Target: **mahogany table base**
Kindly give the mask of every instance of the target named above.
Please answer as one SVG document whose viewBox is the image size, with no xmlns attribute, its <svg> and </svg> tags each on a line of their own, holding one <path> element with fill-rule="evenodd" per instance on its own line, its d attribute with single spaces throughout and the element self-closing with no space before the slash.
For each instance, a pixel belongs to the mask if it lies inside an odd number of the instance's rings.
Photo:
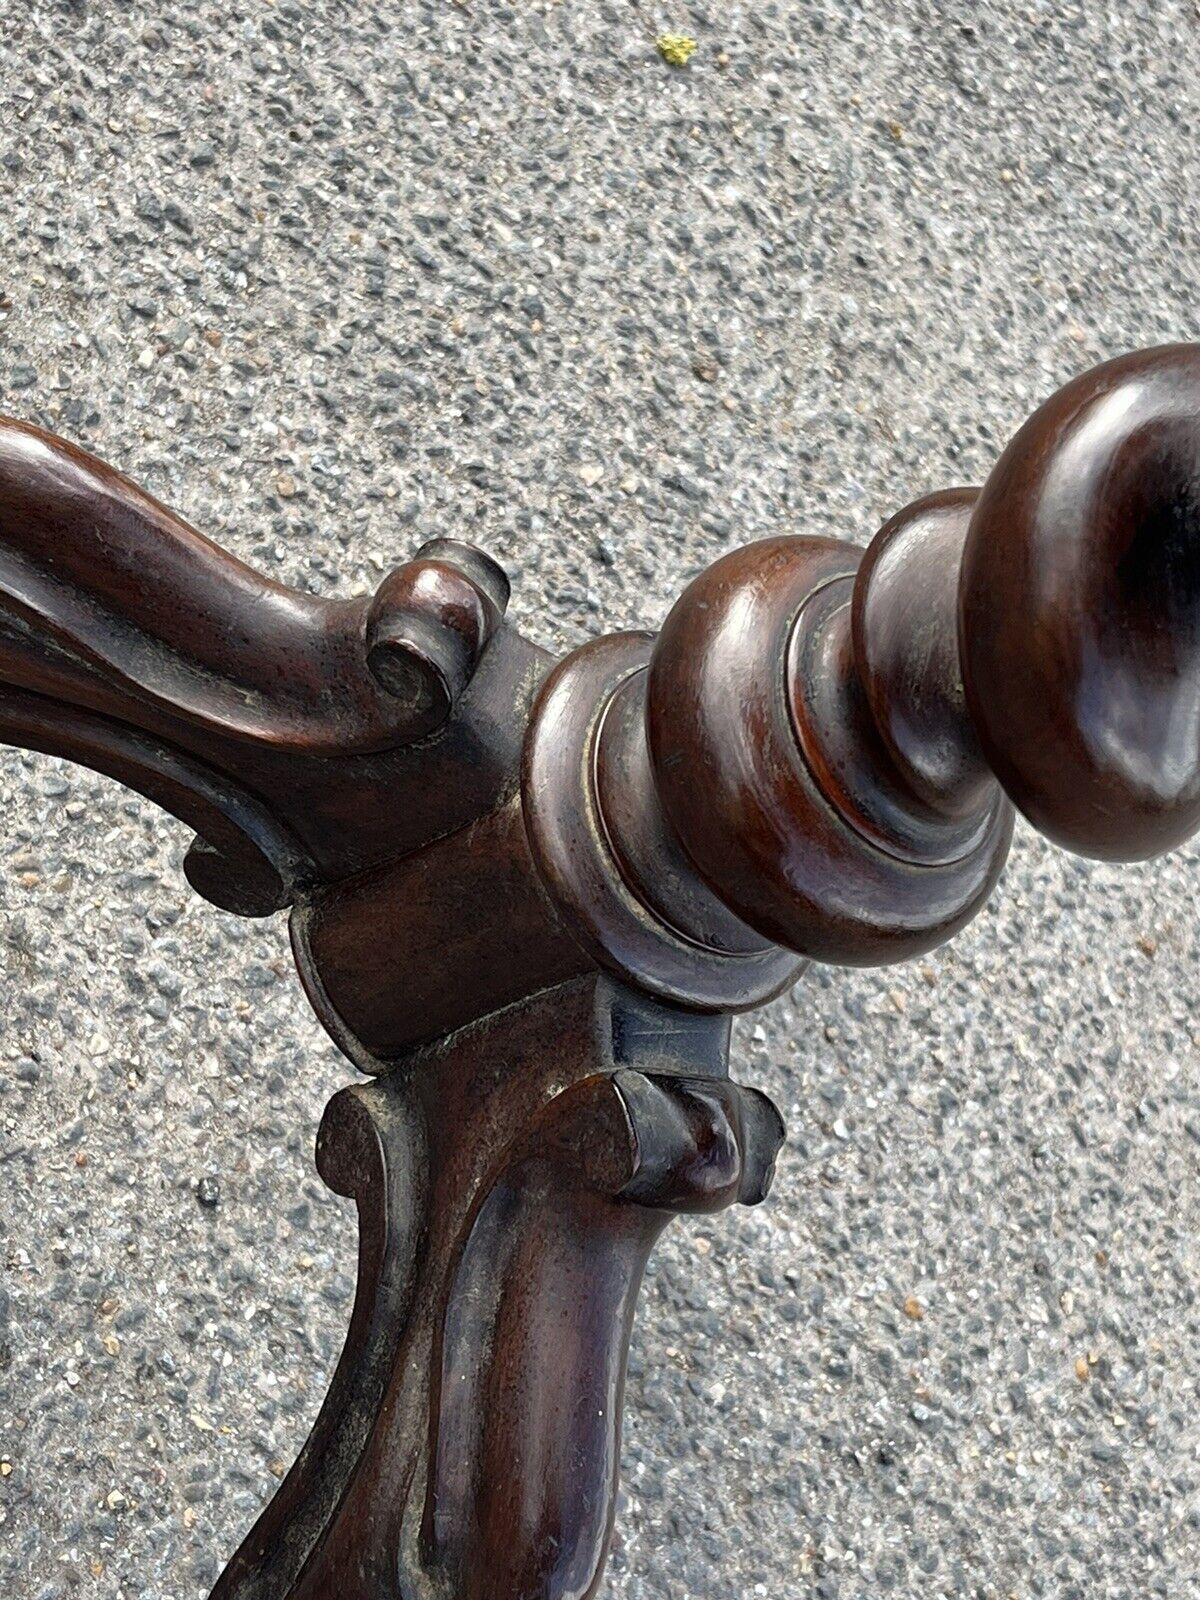
<svg viewBox="0 0 1200 1600">
<path fill-rule="evenodd" d="M 298 971 L 318 1017 L 369 1080 L 333 1097 L 316 1140 L 322 1178 L 359 1207 L 359 1288 L 343 1356 L 308 1444 L 216 1586 L 212 1600 L 586 1600 L 597 1593 L 613 1525 L 626 1354 L 644 1262 L 671 1216 L 763 1200 L 785 1130 L 771 1102 L 728 1078 L 729 1017 L 786 989 L 810 960 L 861 965 L 906 959 L 953 935 L 984 903 L 1004 866 L 1015 807 L 1064 847 L 1112 859 L 1143 858 L 1187 839 L 1200 825 L 1200 347 L 1173 346 L 1118 359 L 1067 385 L 1024 425 L 983 487 L 929 494 L 887 522 L 866 552 L 834 540 L 776 537 L 729 554 L 690 584 L 658 634 L 599 638 L 556 665 L 505 622 L 508 580 L 484 552 L 450 538 L 429 543 L 364 601 L 324 601 L 283 588 L 231 558 L 101 462 L 33 427 L 0 418 L 0 738 L 81 761 L 150 796 L 197 832 L 184 867 L 195 890 L 231 912 L 259 917 L 289 906 Z"/>
<path fill-rule="evenodd" d="M 450 1593 L 482 1597 L 587 1593 L 604 1561 L 615 1492 L 626 1350 L 644 1264 L 654 1242 L 674 1212 L 712 1210 L 765 1197 L 784 1127 L 769 1101 L 727 1079 L 728 1020 L 664 1007 L 597 975 L 563 984 L 420 1053 L 406 1069 L 334 1097 L 318 1135 L 317 1162 L 327 1184 L 357 1200 L 361 1228 L 358 1296 L 342 1361 L 312 1436 L 283 1486 L 216 1587 L 215 1600 Z"/>
</svg>

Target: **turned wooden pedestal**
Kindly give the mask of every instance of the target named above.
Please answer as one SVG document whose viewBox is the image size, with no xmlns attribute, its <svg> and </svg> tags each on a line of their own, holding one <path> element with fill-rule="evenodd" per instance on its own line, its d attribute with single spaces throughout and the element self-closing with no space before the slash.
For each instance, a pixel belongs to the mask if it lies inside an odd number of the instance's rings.
<svg viewBox="0 0 1200 1600">
<path fill-rule="evenodd" d="M 1014 807 L 1065 848 L 1117 860 L 1165 851 L 1200 828 L 1200 348 L 1178 345 L 1111 361 L 1058 392 L 1019 431 L 983 487 L 930 494 L 887 521 L 868 549 L 783 534 L 728 554 L 688 586 L 659 633 L 600 637 L 556 664 L 505 622 L 508 580 L 486 553 L 448 537 L 424 546 L 367 601 L 320 600 L 281 587 L 234 560 L 116 473 L 72 446 L 16 421 L 0 421 L 0 738 L 79 761 L 148 795 L 196 831 L 184 870 L 200 895 L 246 917 L 288 909 L 300 978 L 322 1023 L 365 1078 L 333 1097 L 316 1140 L 321 1176 L 359 1206 L 359 1289 L 344 1354 L 310 1441 L 214 1590 L 214 1600 L 584 1600 L 598 1591 L 613 1519 L 626 1353 L 644 1261 L 671 1216 L 763 1200 L 785 1130 L 768 1100 L 728 1077 L 729 1018 L 793 984 L 808 961 L 866 965 L 910 958 L 956 933 L 992 893 L 1009 849 Z"/>
</svg>

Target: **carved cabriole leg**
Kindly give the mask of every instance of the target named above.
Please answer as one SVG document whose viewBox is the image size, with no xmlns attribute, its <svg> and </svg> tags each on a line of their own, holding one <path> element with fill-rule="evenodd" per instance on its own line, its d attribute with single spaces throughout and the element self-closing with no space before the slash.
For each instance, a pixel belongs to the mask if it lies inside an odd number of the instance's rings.
<svg viewBox="0 0 1200 1600">
<path fill-rule="evenodd" d="M 768 1100 L 726 1078 L 728 1020 L 669 1009 L 601 977 L 564 984 L 417 1054 L 374 1083 L 345 1090 L 330 1103 L 318 1141 L 319 1170 L 334 1189 L 357 1198 L 361 1230 L 359 1291 L 343 1357 L 310 1443 L 215 1590 L 214 1600 L 581 1600 L 596 1590 L 611 1531 L 625 1362 L 638 1288 L 649 1250 L 672 1214 L 763 1199 L 784 1130 Z"/>
<path fill-rule="evenodd" d="M 840 541 L 779 536 L 728 554 L 689 584 L 659 633 L 595 639 L 557 665 L 504 620 L 508 581 L 486 554 L 451 539 L 434 540 L 362 600 L 325 600 L 286 589 L 230 557 L 103 463 L 29 425 L 0 419 L 0 737 L 78 760 L 141 790 L 199 830 L 187 873 L 199 893 L 245 916 L 291 907 L 295 951 L 314 1010 L 350 1058 L 379 1080 L 334 1099 L 319 1138 L 321 1172 L 360 1206 L 360 1289 L 344 1355 L 310 1444 L 217 1588 L 218 1600 L 581 1600 L 595 1592 L 610 1528 L 623 1371 L 634 1301 L 647 1252 L 671 1213 L 762 1197 L 781 1131 L 774 1111 L 726 1078 L 727 1012 L 751 1008 L 795 981 L 807 960 L 866 965 L 909 958 L 953 935 L 989 896 L 1008 851 L 1015 807 L 1061 845 L 1116 861 L 1154 855 L 1200 830 L 1200 346 L 1170 346 L 1110 361 L 1059 391 L 1017 433 L 983 487 L 928 495 L 885 523 L 866 553 Z"/>
</svg>

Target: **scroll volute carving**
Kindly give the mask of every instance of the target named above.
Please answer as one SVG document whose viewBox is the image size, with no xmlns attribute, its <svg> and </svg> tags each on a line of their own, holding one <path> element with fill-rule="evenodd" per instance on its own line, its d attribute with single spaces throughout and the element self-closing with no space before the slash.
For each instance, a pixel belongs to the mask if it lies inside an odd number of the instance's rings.
<svg viewBox="0 0 1200 1600">
<path fill-rule="evenodd" d="M 148 793 L 197 829 L 202 841 L 188 868 L 195 887 L 227 908 L 258 915 L 291 903 L 299 886 L 362 870 L 488 811 L 513 786 L 523 709 L 541 674 L 539 653 L 502 625 L 508 583 L 491 558 L 455 540 L 439 540 L 386 579 L 374 599 L 329 601 L 286 588 L 231 557 L 125 478 L 77 448 L 27 425 L 0 418 L 0 735 L 90 764 Z M 462 707 L 479 671 L 483 718 Z"/>
<path fill-rule="evenodd" d="M 369 1087 L 346 1089 L 330 1104 L 317 1147 L 321 1172 L 333 1188 L 358 1200 L 361 1234 L 359 1290 L 346 1350 L 310 1444 L 218 1587 L 213 1600 L 370 1600 L 438 1594 L 462 1600 L 582 1600 L 596 1591 L 607 1550 L 615 1495 L 625 1363 L 637 1294 L 649 1249 L 673 1214 L 759 1201 L 766 1194 L 784 1129 L 770 1102 L 726 1077 L 727 1019 L 673 1012 L 599 977 L 578 979 L 424 1052 Z"/>
<path fill-rule="evenodd" d="M 791 984 L 809 959 L 854 965 L 901 960 L 946 939 L 983 905 L 1004 865 L 1016 807 L 1060 844 L 1102 857 L 1138 858 L 1180 842 L 1200 824 L 1200 349 L 1181 345 L 1119 359 L 1068 385 L 1020 430 L 984 486 L 927 495 L 887 521 L 866 552 L 836 540 L 775 537 L 725 556 L 688 586 L 660 632 L 596 639 L 555 666 L 504 621 L 508 582 L 485 554 L 448 538 L 432 542 L 363 600 L 325 601 L 282 588 L 234 560 L 103 464 L 31 427 L 0 421 L 0 737 L 81 760 L 149 794 L 198 830 L 186 869 L 201 893 L 246 915 L 290 905 L 297 965 L 316 1012 L 347 1055 L 376 1080 L 335 1097 L 318 1140 L 321 1173 L 360 1210 L 360 1285 L 345 1352 L 312 1439 L 216 1589 L 217 1600 L 582 1600 L 596 1592 L 611 1524 L 626 1347 L 646 1252 L 672 1214 L 762 1198 L 783 1130 L 774 1109 L 726 1076 L 727 1019 Z"/>
</svg>

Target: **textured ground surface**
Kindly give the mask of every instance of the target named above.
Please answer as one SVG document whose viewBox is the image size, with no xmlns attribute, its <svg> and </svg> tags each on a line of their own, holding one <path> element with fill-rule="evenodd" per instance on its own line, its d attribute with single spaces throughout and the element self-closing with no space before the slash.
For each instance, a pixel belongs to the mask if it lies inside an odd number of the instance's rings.
<svg viewBox="0 0 1200 1600">
<path fill-rule="evenodd" d="M 1075 370 L 1122 348 L 1196 334 L 1200 20 L 1184 0 L 1112 5 L 819 1 L 653 7 L 613 0 L 349 4 L 342 0 L 166 0 L 158 5 L 0 0 L 0 406 L 88 443 L 271 574 L 326 592 L 362 589 L 422 537 L 449 530 L 482 540 L 510 566 L 517 611 L 549 645 L 661 616 L 684 574 L 741 540 L 788 528 L 867 539 L 882 516 L 927 487 L 977 479 L 1030 404 Z M 1199 1060 L 1196 855 L 1122 873 L 1055 856 L 1023 830 L 993 909 L 922 968 L 818 976 L 737 1034 L 738 1074 L 775 1095 L 792 1131 L 773 1199 L 762 1209 L 673 1228 L 648 1282 L 632 1360 L 621 1524 L 606 1593 L 614 1599 L 1195 1596 L 1200 1579 Z M 0 1590 L 19 1599 L 87 1595 L 189 1600 L 206 1589 L 305 1434 L 339 1346 L 352 1294 L 352 1217 L 314 1178 L 311 1140 L 325 1097 L 350 1074 L 310 1019 L 290 971 L 283 923 L 240 924 L 190 897 L 179 872 L 185 834 L 115 787 L 47 760 L 8 754 L 0 764 L 0 996 Z M 671 71 L 652 47 L 662 26 L 700 40 L 690 67 Z M 216 1208 L 197 1203 L 204 1176 L 220 1184 Z"/>
</svg>

